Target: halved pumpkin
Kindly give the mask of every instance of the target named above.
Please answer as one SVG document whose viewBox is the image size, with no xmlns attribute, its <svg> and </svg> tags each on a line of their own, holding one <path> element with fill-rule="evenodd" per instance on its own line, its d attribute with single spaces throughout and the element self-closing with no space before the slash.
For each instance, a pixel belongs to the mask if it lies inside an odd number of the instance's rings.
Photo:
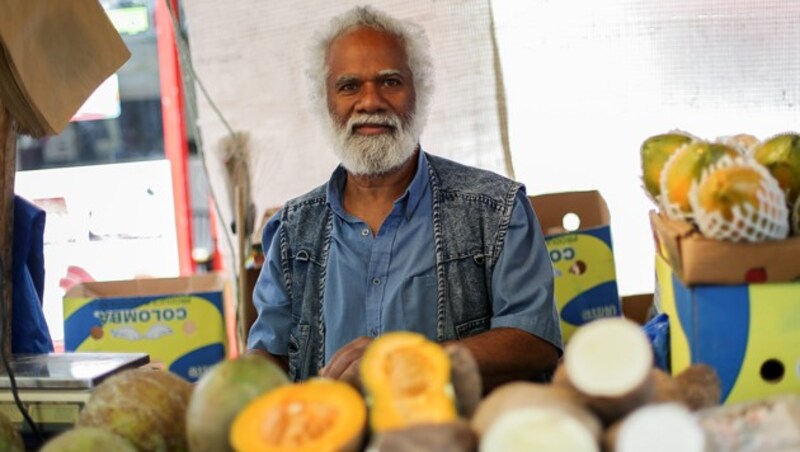
<svg viewBox="0 0 800 452">
<path fill-rule="evenodd" d="M 231 428 L 230 441 L 233 448 L 240 452 L 271 451 L 344 451 L 357 450 L 361 446 L 366 420 L 366 407 L 360 394 L 352 387 L 344 382 L 322 379 L 313 379 L 306 382 L 283 386 L 261 396 L 250 403 L 235 418 Z"/>
<path fill-rule="evenodd" d="M 368 396 L 367 400 L 370 405 L 370 424 L 373 431 L 380 432 L 407 427 L 412 425 L 444 423 L 456 420 L 458 416 L 451 381 L 451 364 L 447 354 L 440 345 L 419 334 L 410 332 L 392 332 L 384 335 L 372 342 L 367 349 L 360 365 L 361 379 Z"/>
</svg>

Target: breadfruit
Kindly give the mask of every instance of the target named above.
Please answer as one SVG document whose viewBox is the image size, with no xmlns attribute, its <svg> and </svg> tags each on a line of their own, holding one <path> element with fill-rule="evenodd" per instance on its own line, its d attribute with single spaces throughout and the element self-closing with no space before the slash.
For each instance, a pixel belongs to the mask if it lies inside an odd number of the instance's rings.
<svg viewBox="0 0 800 452">
<path fill-rule="evenodd" d="M 186 411 L 193 387 L 189 382 L 165 370 L 133 369 L 115 374 L 102 382 L 93 392 L 82 411 L 76 424 L 79 427 L 95 427 L 112 432 L 128 440 L 140 451 L 187 451 L 185 424 Z"/>
<path fill-rule="evenodd" d="M 40 452 L 73 452 L 96 451 L 131 452 L 136 452 L 137 450 L 129 441 L 111 432 L 97 428 L 91 427 L 79 427 L 60 434 L 46 443 Z"/>
<path fill-rule="evenodd" d="M 24 443 L 20 434 L 15 426 L 9 418 L 1 412 L 0 414 L 0 451 L 15 452 L 21 452 L 25 451 Z"/>
</svg>

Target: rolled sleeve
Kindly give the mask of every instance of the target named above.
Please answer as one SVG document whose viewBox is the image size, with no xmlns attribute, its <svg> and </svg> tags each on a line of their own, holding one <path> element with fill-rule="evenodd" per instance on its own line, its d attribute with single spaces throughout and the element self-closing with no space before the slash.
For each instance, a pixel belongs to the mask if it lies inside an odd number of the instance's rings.
<svg viewBox="0 0 800 452">
<path fill-rule="evenodd" d="M 559 319 L 554 299 L 554 273 L 541 228 L 524 190 L 520 190 L 516 197 L 506 238 L 506 242 L 496 264 L 492 277 L 493 315 L 490 327 L 512 327 L 526 331 L 556 346 L 560 354 L 563 347 Z"/>
<path fill-rule="evenodd" d="M 248 349 L 260 349 L 275 355 L 284 356 L 288 354 L 288 341 L 291 324 L 291 303 L 288 298 L 281 269 L 280 240 L 275 239 L 280 236 L 281 225 L 280 220 L 280 211 L 270 219 L 265 227 L 262 236 L 262 245 L 265 250 L 265 261 L 254 288 L 253 301 L 257 316 L 249 332 L 247 344 Z"/>
</svg>

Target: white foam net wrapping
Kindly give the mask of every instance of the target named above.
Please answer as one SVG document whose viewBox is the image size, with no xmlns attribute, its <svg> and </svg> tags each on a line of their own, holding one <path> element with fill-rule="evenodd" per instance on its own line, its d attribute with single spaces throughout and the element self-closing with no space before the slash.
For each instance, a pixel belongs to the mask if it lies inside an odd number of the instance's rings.
<svg viewBox="0 0 800 452">
<path fill-rule="evenodd" d="M 694 214 L 694 219 L 703 235 L 710 238 L 740 242 L 755 242 L 786 238 L 789 231 L 789 214 L 784 193 L 778 183 L 765 167 L 753 160 L 745 157 L 733 158 L 726 156 L 704 171 L 699 183 L 693 183 L 689 196 Z M 711 174 L 718 170 L 733 167 L 749 167 L 760 175 L 760 187 L 757 193 L 758 207 L 746 202 L 731 207 L 732 217 L 729 221 L 718 211 L 707 211 L 700 205 L 699 198 L 700 189 Z"/>
</svg>

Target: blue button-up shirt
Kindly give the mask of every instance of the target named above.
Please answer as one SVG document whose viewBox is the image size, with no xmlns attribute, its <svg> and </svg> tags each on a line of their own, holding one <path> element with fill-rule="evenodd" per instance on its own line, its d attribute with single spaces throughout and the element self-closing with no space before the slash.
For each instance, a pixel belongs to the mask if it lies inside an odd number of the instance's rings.
<svg viewBox="0 0 800 452">
<path fill-rule="evenodd" d="M 345 212 L 342 197 L 347 175 L 341 166 L 335 170 L 327 186 L 328 203 L 334 214 L 323 306 L 326 327 L 325 344 L 326 364 L 337 350 L 360 336 L 375 337 L 385 332 L 400 330 L 416 331 L 436 341 L 437 290 L 433 241 L 432 202 L 427 159 L 420 151 L 416 174 L 404 194 L 395 201 L 393 209 L 374 236 L 365 222 Z M 552 266 L 535 216 L 524 190 L 520 190 L 515 201 L 505 245 L 493 272 L 492 291 L 493 315 L 490 327 L 514 327 L 530 332 L 561 348 L 561 337 L 552 297 Z M 276 214 L 265 227 L 262 244 L 266 252 L 266 260 L 254 292 L 254 302 L 259 315 L 249 334 L 248 347 L 266 350 L 275 355 L 287 355 L 291 316 L 291 306 L 282 281 L 279 240 L 272 240 L 279 234 L 280 214 Z"/>
</svg>

